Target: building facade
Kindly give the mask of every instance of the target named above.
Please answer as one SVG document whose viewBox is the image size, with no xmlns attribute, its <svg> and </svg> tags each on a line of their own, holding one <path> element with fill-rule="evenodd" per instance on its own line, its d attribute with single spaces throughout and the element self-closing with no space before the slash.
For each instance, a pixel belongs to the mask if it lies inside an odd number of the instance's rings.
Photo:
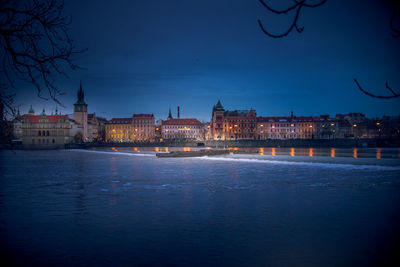
<svg viewBox="0 0 400 267">
<path fill-rule="evenodd" d="M 106 142 L 132 142 L 133 140 L 132 122 L 132 118 L 113 118 L 107 122 L 105 127 L 106 131 Z"/>
<path fill-rule="evenodd" d="M 163 140 L 189 141 L 191 140 L 198 141 L 204 141 L 204 126 L 201 122 L 196 119 L 192 118 L 188 118 L 186 119 L 169 119 L 162 122 L 161 129 L 161 136 Z"/>
<path fill-rule="evenodd" d="M 218 101 L 216 105 L 215 104 L 212 111 L 211 132 L 212 139 L 217 140 L 228 140 L 251 139 L 256 139 L 256 134 L 257 130 L 256 128 L 257 120 L 256 111 L 252 109 L 248 110 L 238 110 L 230 111 L 224 109 L 220 101 Z"/>
<path fill-rule="evenodd" d="M 23 145 L 35 147 L 46 147 L 59 146 L 67 144 L 73 142 L 73 137 L 70 133 L 72 126 L 75 123 L 66 115 L 46 115 L 44 110 L 40 115 L 35 115 L 32 108 L 29 113 L 24 115 L 20 116 L 21 123 L 22 135 L 21 140 Z"/>
<path fill-rule="evenodd" d="M 133 136 L 132 139 L 135 142 L 151 142 L 155 141 L 155 119 L 153 114 L 133 114 L 132 121 Z"/>
</svg>

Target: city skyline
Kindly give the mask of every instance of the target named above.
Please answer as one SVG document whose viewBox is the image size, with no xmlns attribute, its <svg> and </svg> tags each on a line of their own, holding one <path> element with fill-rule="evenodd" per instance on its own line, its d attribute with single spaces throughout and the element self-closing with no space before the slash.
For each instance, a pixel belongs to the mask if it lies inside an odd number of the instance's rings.
<svg viewBox="0 0 400 267">
<path fill-rule="evenodd" d="M 296 117 L 316 117 L 328 115 L 329 117 L 333 118 L 337 115 L 340 115 L 352 113 L 360 113 L 364 114 L 368 118 L 380 118 L 384 116 L 400 116 L 395 114 L 384 114 L 380 116 L 373 117 L 361 111 L 343 112 L 339 112 L 332 114 L 326 113 L 328 112 L 317 114 L 301 114 L 294 111 L 290 109 L 287 113 L 281 114 L 265 114 L 259 113 L 257 108 L 253 106 L 249 108 L 240 108 L 231 107 L 225 104 L 223 100 L 218 99 L 215 103 L 211 105 L 209 114 L 209 118 L 204 119 L 200 117 L 195 113 L 191 116 L 186 116 L 185 113 L 182 113 L 182 104 L 174 107 L 169 106 L 164 113 L 157 117 L 156 113 L 151 111 L 147 112 L 143 112 L 139 110 L 135 111 L 125 114 L 121 114 L 121 116 L 113 116 L 101 115 L 104 114 L 112 114 L 112 112 L 104 111 L 97 112 L 90 109 L 90 104 L 88 110 L 91 113 L 95 113 L 98 117 L 103 117 L 108 120 L 119 118 L 131 118 L 135 114 L 153 114 L 156 120 L 168 120 L 169 111 L 171 111 L 173 118 L 178 118 L 178 113 L 177 109 L 180 108 L 180 118 L 194 118 L 198 119 L 203 122 L 209 122 L 212 116 L 213 106 L 219 101 L 228 109 L 234 111 L 242 111 L 255 110 L 257 113 L 257 117 L 289 117 L 292 115 Z M 38 108 L 33 105 L 27 105 L 25 109 L 18 108 L 18 110 L 21 115 L 29 113 L 29 111 L 32 107 L 36 115 L 41 114 L 44 108 L 46 115 L 57 114 L 55 113 L 62 114 L 72 116 L 73 114 L 73 107 L 72 107 L 70 111 L 65 112 L 66 108 L 61 107 L 58 105 L 54 104 L 54 107 L 49 109 L 44 106 Z M 73 106 L 72 102 L 71 106 Z"/>
<path fill-rule="evenodd" d="M 230 109 L 256 109 L 259 114 L 270 116 L 290 114 L 312 115 L 361 112 L 370 117 L 380 117 L 384 115 L 399 115 L 398 99 L 386 100 L 374 99 L 363 94 L 354 83 L 354 77 L 369 91 L 384 95 L 388 93 L 384 85 L 387 80 L 394 89 L 400 88 L 398 39 L 394 38 L 390 32 L 389 21 L 392 10 L 386 2 L 371 1 L 364 1 L 361 10 L 358 1 L 329 1 L 324 5 L 301 15 L 299 23 L 306 28 L 302 34 L 292 33 L 286 38 L 277 40 L 265 37 L 256 22 L 259 18 L 270 31 L 279 32 L 290 22 L 290 16 L 282 19 L 268 13 L 258 1 L 220 1 L 216 3 L 207 0 L 200 3 L 176 1 L 153 3 L 122 1 L 110 7 L 106 1 L 89 2 L 67 1 L 65 13 L 72 16 L 71 35 L 77 46 L 89 50 L 76 57 L 76 62 L 86 69 L 68 72 L 70 79 L 60 80 L 59 87 L 65 94 L 59 98 L 65 106 L 57 108 L 64 113 L 71 113 L 76 90 L 81 79 L 85 90 L 87 100 L 91 103 L 90 111 L 107 118 L 128 116 L 133 113 L 153 113 L 158 118 L 165 117 L 170 107 L 174 111 L 179 104 L 182 110 L 182 117 L 195 117 L 205 121 L 209 120 L 213 103 L 219 99 Z M 21 113 L 32 105 L 37 109 L 55 110 L 55 103 L 38 98 L 35 89 L 30 85 L 17 81 L 16 103 L 21 105 Z M 277 9 L 280 3 L 271 2 Z M 342 20 L 336 19 L 339 13 Z"/>
</svg>

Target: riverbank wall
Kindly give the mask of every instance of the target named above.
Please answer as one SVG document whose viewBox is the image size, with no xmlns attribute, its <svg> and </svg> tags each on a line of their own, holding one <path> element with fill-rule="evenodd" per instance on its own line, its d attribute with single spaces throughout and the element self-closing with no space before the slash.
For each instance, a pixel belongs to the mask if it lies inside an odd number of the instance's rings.
<svg viewBox="0 0 400 267">
<path fill-rule="evenodd" d="M 175 141 L 136 143 L 137 142 L 127 143 L 86 143 L 78 144 L 56 145 L 40 145 L 6 144 L 0 145 L 0 149 L 15 149 L 34 150 L 57 149 L 83 149 L 101 147 L 208 147 L 213 148 L 236 147 L 240 148 L 263 147 L 291 147 L 298 148 L 302 147 L 307 148 L 331 147 L 340 148 L 367 147 L 373 148 L 376 147 L 400 147 L 400 139 L 336 139 L 332 140 L 322 139 L 297 139 L 281 140 L 271 139 L 269 140 L 246 140 L 218 141 L 214 140 L 198 142 L 193 141 L 187 142 L 173 142 Z"/>
<path fill-rule="evenodd" d="M 363 147 L 400 147 L 400 139 L 336 139 L 332 140 L 322 139 L 301 139 L 281 140 L 271 139 L 269 140 L 247 140 L 225 141 L 219 141 L 211 140 L 213 141 L 195 142 L 194 141 L 188 142 L 159 142 L 137 143 L 96 143 L 74 144 L 66 145 L 66 148 L 70 149 L 79 148 L 106 147 L 209 147 L 213 148 L 234 147 L 242 148 L 251 147 L 311 147 L 315 148 L 320 147 L 333 147 L 340 148 Z"/>
</svg>

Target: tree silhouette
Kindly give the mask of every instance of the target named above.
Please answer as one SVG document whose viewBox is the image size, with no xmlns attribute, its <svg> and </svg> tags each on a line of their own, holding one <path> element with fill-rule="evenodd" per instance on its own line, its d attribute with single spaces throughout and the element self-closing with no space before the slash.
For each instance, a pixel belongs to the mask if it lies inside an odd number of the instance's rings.
<svg viewBox="0 0 400 267">
<path fill-rule="evenodd" d="M 64 2 L 59 0 L 0 0 L 0 76 L 1 74 L 0 95 L 1 101 L 8 110 L 15 111 L 13 108 L 13 94 L 6 93 L 15 88 L 15 81 L 20 80 L 25 81 L 33 85 L 36 90 L 39 97 L 45 99 L 51 99 L 62 106 L 62 104 L 57 97 L 63 94 L 56 84 L 56 80 L 60 75 L 67 77 L 66 69 L 75 69 L 80 68 L 73 61 L 73 56 L 84 51 L 76 49 L 69 35 L 69 27 L 71 19 L 63 15 Z"/>
<path fill-rule="evenodd" d="M 295 4 L 292 5 L 282 10 L 278 10 L 273 8 L 269 5 L 264 2 L 264 0 L 259 0 L 262 5 L 270 12 L 281 15 L 282 14 L 287 14 L 291 12 L 295 12 L 295 15 L 292 23 L 286 31 L 280 34 L 274 34 L 265 29 L 265 28 L 259 19 L 258 21 L 259 25 L 263 33 L 272 38 L 282 38 L 287 36 L 295 29 L 298 33 L 302 33 L 305 27 L 299 27 L 298 22 L 299 17 L 303 8 L 315 8 L 325 4 L 328 0 L 323 0 L 319 2 L 311 5 L 309 0 L 294 0 Z M 353 79 L 360 91 L 369 96 L 374 98 L 385 99 L 397 98 L 400 97 L 400 94 L 395 92 L 389 85 L 386 81 L 386 87 L 391 93 L 391 95 L 383 96 L 385 95 L 377 95 L 370 92 L 364 89 L 360 84 L 356 78 Z M 392 34 L 394 38 L 400 38 L 400 29 L 394 26 L 394 22 L 396 15 L 396 8 L 395 8 L 391 17 L 390 22 L 390 27 Z M 400 12 L 399 5 L 397 7 Z"/>
<path fill-rule="evenodd" d="M 295 15 L 292 23 L 288 29 L 288 30 L 284 32 L 281 34 L 273 34 L 266 30 L 260 20 L 258 20 L 259 25 L 261 29 L 264 33 L 270 37 L 275 38 L 281 38 L 287 36 L 291 31 L 295 29 L 298 33 L 302 33 L 304 29 L 304 27 L 299 27 L 297 23 L 302 9 L 305 8 L 315 8 L 320 6 L 326 3 L 327 0 L 322 0 L 321 2 L 314 4 L 310 4 L 309 5 L 308 0 L 303 0 L 299 1 L 295 0 L 295 4 L 287 8 L 282 10 L 278 10 L 273 8 L 269 5 L 264 2 L 264 0 L 259 0 L 262 5 L 269 11 L 279 15 L 283 14 L 287 14 L 293 11 L 295 12 Z"/>
</svg>

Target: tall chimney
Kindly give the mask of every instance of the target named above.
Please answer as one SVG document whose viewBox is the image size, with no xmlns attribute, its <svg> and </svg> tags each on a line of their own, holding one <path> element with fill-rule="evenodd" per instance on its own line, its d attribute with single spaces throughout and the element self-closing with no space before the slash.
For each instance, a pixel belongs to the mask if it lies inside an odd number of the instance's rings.
<svg viewBox="0 0 400 267">
<path fill-rule="evenodd" d="M 177 110 L 177 116 L 179 120 L 180 117 L 180 108 L 178 105 Z"/>
</svg>

